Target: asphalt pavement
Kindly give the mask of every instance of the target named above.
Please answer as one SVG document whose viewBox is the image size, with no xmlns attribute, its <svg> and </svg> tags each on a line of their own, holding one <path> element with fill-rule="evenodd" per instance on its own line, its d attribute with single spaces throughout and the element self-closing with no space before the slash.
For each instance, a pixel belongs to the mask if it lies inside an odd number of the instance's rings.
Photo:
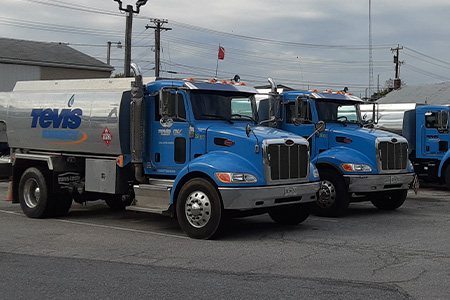
<svg viewBox="0 0 450 300">
<path fill-rule="evenodd" d="M 18 204 L 0 200 L 0 290 L 4 299 L 135 299 L 147 298 L 154 299 L 422 299 L 448 299 L 450 294 L 450 237 L 449 233 L 450 210 L 449 192 L 445 187 L 422 187 L 417 196 L 411 191 L 404 205 L 396 211 L 379 211 L 369 203 L 352 204 L 347 215 L 340 218 L 324 218 L 312 216 L 298 226 L 278 226 L 266 215 L 232 220 L 219 239 L 207 241 L 190 239 L 184 235 L 175 220 L 163 216 L 126 211 L 112 212 L 101 200 L 84 205 L 74 204 L 66 217 L 51 219 L 30 219 L 23 214 Z M 7 183 L 0 183 L 0 199 L 7 195 Z"/>
</svg>

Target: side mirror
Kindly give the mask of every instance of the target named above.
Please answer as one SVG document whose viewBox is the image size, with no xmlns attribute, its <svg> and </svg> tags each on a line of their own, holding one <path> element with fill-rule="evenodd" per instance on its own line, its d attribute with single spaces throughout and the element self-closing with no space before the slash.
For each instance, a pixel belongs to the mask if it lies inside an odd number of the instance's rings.
<svg viewBox="0 0 450 300">
<path fill-rule="evenodd" d="M 176 116 L 175 106 L 173 102 L 176 102 L 174 98 L 174 94 L 172 90 L 168 89 L 162 89 L 159 94 L 160 101 L 159 102 L 159 114 L 164 118 L 168 118 Z"/>
<path fill-rule="evenodd" d="M 325 131 L 326 127 L 326 123 L 323 121 L 318 121 L 315 125 L 315 131 L 306 139 L 308 140 L 317 133 L 320 132 L 321 132 Z"/>
<path fill-rule="evenodd" d="M 365 128 L 374 128 L 374 124 L 373 119 L 368 119 L 370 120 L 364 121 L 363 126 Z"/>
<path fill-rule="evenodd" d="M 326 123 L 323 121 L 318 121 L 315 125 L 315 131 L 317 132 L 321 132 L 325 131 L 326 127 Z"/>
<path fill-rule="evenodd" d="M 298 126 L 306 122 L 311 124 L 312 119 L 310 115 L 310 103 L 307 99 L 305 102 L 305 97 L 300 96 L 296 98 L 294 109 L 293 115 L 294 114 L 292 121 L 295 126 Z"/>
<path fill-rule="evenodd" d="M 438 130 L 447 130 L 449 127 L 449 121 L 448 112 L 443 110 L 440 110 L 438 114 Z"/>
<path fill-rule="evenodd" d="M 246 127 L 246 129 L 245 129 L 247 137 L 250 137 L 250 132 L 251 134 L 252 130 L 249 124 L 247 124 Z"/>
</svg>

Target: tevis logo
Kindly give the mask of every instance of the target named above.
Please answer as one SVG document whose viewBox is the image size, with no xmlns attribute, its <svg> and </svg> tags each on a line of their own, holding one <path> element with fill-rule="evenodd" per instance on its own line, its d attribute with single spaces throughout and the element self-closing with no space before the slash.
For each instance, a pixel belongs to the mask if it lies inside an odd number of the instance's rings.
<svg viewBox="0 0 450 300">
<path fill-rule="evenodd" d="M 82 110 L 78 108 L 76 109 L 62 109 L 59 113 L 59 109 L 54 109 L 48 108 L 46 109 L 32 109 L 31 116 L 33 117 L 31 125 L 32 128 L 36 128 L 38 125 L 42 128 L 48 128 L 52 125 L 53 128 L 64 128 L 75 129 L 79 127 L 81 123 Z"/>
<path fill-rule="evenodd" d="M 76 130 L 81 124 L 82 109 L 79 108 L 75 109 L 54 109 L 49 108 L 45 109 L 32 109 L 31 114 L 32 119 L 31 128 L 42 128 L 41 137 L 53 144 L 60 145 L 73 145 L 82 143 L 87 140 L 88 137 L 86 133 Z"/>
</svg>

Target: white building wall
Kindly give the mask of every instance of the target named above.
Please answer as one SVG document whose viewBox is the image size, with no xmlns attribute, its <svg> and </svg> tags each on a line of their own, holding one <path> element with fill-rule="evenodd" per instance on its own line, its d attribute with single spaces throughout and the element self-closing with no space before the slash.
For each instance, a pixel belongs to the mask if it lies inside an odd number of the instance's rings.
<svg viewBox="0 0 450 300">
<path fill-rule="evenodd" d="M 12 91 L 17 81 L 40 80 L 41 73 L 40 71 L 40 67 L 36 66 L 32 66 L 9 64 L 0 64 L 0 92 L 5 92 Z"/>
</svg>

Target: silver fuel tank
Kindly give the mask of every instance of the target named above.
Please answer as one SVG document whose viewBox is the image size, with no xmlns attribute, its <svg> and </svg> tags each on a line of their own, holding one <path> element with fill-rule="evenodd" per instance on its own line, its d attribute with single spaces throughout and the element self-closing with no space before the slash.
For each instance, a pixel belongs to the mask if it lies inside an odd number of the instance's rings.
<svg viewBox="0 0 450 300">
<path fill-rule="evenodd" d="M 119 79 L 97 79 L 19 82 L 9 96 L 6 117 L 7 136 L 9 147 L 17 148 L 61 152 L 71 152 L 106 155 L 130 154 L 130 106 L 131 98 L 130 89 L 133 78 L 121 78 Z"/>
</svg>

